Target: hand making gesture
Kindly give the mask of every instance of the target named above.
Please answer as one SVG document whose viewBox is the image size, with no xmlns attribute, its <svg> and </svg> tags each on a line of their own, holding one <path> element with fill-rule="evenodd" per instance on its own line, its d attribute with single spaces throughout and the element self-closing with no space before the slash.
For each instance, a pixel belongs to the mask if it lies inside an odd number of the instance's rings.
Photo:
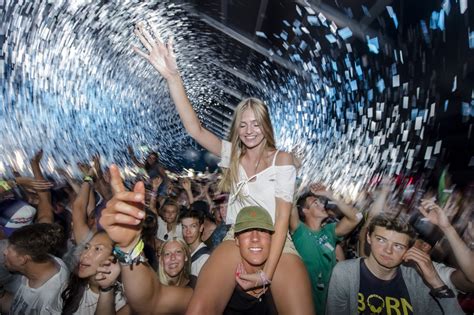
<svg viewBox="0 0 474 315">
<path fill-rule="evenodd" d="M 106 231 L 110 238 L 121 248 L 128 252 L 129 247 L 133 247 L 137 242 L 140 237 L 141 227 L 141 222 L 145 215 L 144 209 L 145 193 L 145 188 L 143 182 L 139 182 L 135 184 L 133 191 L 127 191 L 121 178 L 119 168 L 115 165 L 110 166 L 111 180 L 111 185 L 113 193 L 113 198 L 108 202 L 106 207 L 103 211 L 100 219 L 100 223 Z"/>
</svg>

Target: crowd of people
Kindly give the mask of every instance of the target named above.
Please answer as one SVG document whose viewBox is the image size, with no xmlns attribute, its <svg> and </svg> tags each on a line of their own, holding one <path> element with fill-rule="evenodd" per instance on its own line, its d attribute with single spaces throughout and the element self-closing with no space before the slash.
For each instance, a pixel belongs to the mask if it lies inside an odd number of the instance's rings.
<svg viewBox="0 0 474 315">
<path fill-rule="evenodd" d="M 473 311 L 472 296 L 474 285 L 472 208 L 474 204 L 474 190 L 468 187 L 463 191 L 434 186 L 424 192 L 419 187 L 408 194 L 407 184 L 388 177 L 364 188 L 356 200 L 347 200 L 330 190 L 331 184 L 313 183 L 297 189 L 297 162 L 293 154 L 277 150 L 267 106 L 257 98 L 244 99 L 236 108 L 228 139 L 220 139 L 202 126 L 188 99 L 179 74 L 171 42 L 164 45 L 139 24 L 135 32 L 146 50 L 133 49 L 154 66 L 166 81 L 180 118 L 189 135 L 210 152 L 220 157 L 220 172 L 188 177 L 170 172 L 161 165 L 157 152 L 150 152 L 142 162 L 136 157 L 132 145 L 128 149 L 131 161 L 139 170 L 137 176 L 124 179 L 116 165 L 104 168 L 98 155 L 89 162 L 77 163 L 82 178 L 74 178 L 64 170 L 58 170 L 62 181 L 50 181 L 41 169 L 42 151 L 38 151 L 30 160 L 32 178 L 13 171 L 15 178 L 3 178 L 0 183 L 0 243 L 3 253 L 0 259 L 0 314 L 361 314 L 465 314 Z"/>
</svg>

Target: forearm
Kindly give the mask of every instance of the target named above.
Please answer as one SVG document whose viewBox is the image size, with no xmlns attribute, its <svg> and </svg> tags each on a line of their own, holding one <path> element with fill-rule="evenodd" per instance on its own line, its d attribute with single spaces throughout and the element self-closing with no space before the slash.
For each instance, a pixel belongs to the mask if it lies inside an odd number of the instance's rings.
<svg viewBox="0 0 474 315">
<path fill-rule="evenodd" d="M 457 262 L 461 270 L 466 276 L 469 281 L 474 282 L 474 266 L 471 264 L 474 260 L 474 254 L 460 237 L 457 232 L 451 224 L 450 226 L 442 229 L 452 249 Z"/>
<path fill-rule="evenodd" d="M 73 230 L 73 234 L 77 244 L 83 241 L 89 232 L 89 228 L 87 226 L 87 210 L 86 210 L 88 202 L 90 189 L 90 185 L 88 182 L 84 182 L 81 186 L 79 193 L 73 203 L 72 210 Z"/>
<path fill-rule="evenodd" d="M 157 275 L 149 265 L 145 263 L 139 263 L 141 264 L 130 266 L 121 265 L 121 272 L 122 282 L 124 286 L 124 290 L 128 305 L 132 308 L 134 312 L 141 313 L 146 313 L 154 307 L 158 301 L 162 287 Z"/>
<path fill-rule="evenodd" d="M 52 223 L 54 218 L 53 211 L 53 206 L 51 200 L 51 192 L 48 190 L 35 190 L 38 196 L 39 202 L 37 208 L 37 215 L 36 222 L 43 223 Z M 32 160 L 31 165 L 35 179 L 41 180 L 45 180 L 43 175 L 38 161 Z"/>
<path fill-rule="evenodd" d="M 95 313 L 97 315 L 114 315 L 116 314 L 115 307 L 115 301 L 114 290 L 109 290 L 111 291 L 105 292 L 100 291 L 99 298 L 97 305 L 97 307 Z"/>
<path fill-rule="evenodd" d="M 350 206 L 344 202 L 336 198 L 333 200 L 341 212 L 343 213 L 344 217 L 353 223 L 358 224 L 359 220 L 357 216 L 357 211 L 354 207 Z"/>
<path fill-rule="evenodd" d="M 201 124 L 199 119 L 196 114 L 187 96 L 184 86 L 183 82 L 179 74 L 177 74 L 169 79 L 168 80 L 168 85 L 171 96 L 179 115 L 182 122 L 187 132 L 194 138 L 199 134 L 201 128 Z"/>
<path fill-rule="evenodd" d="M 296 206 L 293 206 L 291 212 L 289 222 L 290 222 L 289 225 L 290 233 L 294 233 L 298 226 L 299 222 L 299 218 L 298 211 Z"/>
<path fill-rule="evenodd" d="M 269 279 L 272 279 L 283 250 L 288 232 L 289 212 L 288 210 L 286 215 L 276 216 L 275 221 L 275 231 L 272 237 L 272 239 L 269 256 L 264 268 L 264 272 Z"/>
<path fill-rule="evenodd" d="M 89 194 L 87 204 L 87 212 L 85 213 L 90 213 L 94 210 L 96 201 L 95 198 L 94 191 L 92 185 L 89 185 Z"/>
<path fill-rule="evenodd" d="M 194 201 L 194 199 L 191 189 L 188 190 L 188 189 L 185 190 L 188 197 L 189 203 L 190 204 L 192 204 Z"/>
</svg>

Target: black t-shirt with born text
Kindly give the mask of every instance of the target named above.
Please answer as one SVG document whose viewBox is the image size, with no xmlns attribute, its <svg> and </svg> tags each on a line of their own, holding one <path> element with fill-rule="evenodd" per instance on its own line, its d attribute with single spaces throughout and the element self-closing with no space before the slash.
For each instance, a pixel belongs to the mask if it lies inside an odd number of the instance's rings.
<svg viewBox="0 0 474 315">
<path fill-rule="evenodd" d="M 361 260 L 360 271 L 360 286 L 358 294 L 358 314 L 371 315 L 396 315 L 413 315 L 413 310 L 408 291 L 403 278 L 400 268 L 397 268 L 396 276 L 391 280 L 381 280 L 372 274 L 365 264 L 363 259 Z"/>
</svg>

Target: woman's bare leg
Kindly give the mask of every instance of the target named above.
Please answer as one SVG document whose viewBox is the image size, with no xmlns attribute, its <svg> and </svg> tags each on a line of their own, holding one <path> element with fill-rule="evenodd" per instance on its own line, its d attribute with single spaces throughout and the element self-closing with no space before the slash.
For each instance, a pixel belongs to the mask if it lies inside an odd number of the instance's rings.
<svg viewBox="0 0 474 315">
<path fill-rule="evenodd" d="M 235 276 L 236 267 L 241 260 L 239 250 L 234 241 L 229 240 L 221 243 L 213 252 L 201 270 L 198 279 L 195 290 L 187 309 L 186 315 L 207 315 L 222 314 L 229 300 L 236 285 Z"/>
<path fill-rule="evenodd" d="M 310 279 L 306 269 L 301 259 L 295 255 L 283 253 L 280 259 L 274 274 L 271 286 L 271 290 L 279 315 L 292 315 L 296 314 L 307 315 L 311 315 L 315 314 L 313 300 L 312 300 Z"/>
</svg>

